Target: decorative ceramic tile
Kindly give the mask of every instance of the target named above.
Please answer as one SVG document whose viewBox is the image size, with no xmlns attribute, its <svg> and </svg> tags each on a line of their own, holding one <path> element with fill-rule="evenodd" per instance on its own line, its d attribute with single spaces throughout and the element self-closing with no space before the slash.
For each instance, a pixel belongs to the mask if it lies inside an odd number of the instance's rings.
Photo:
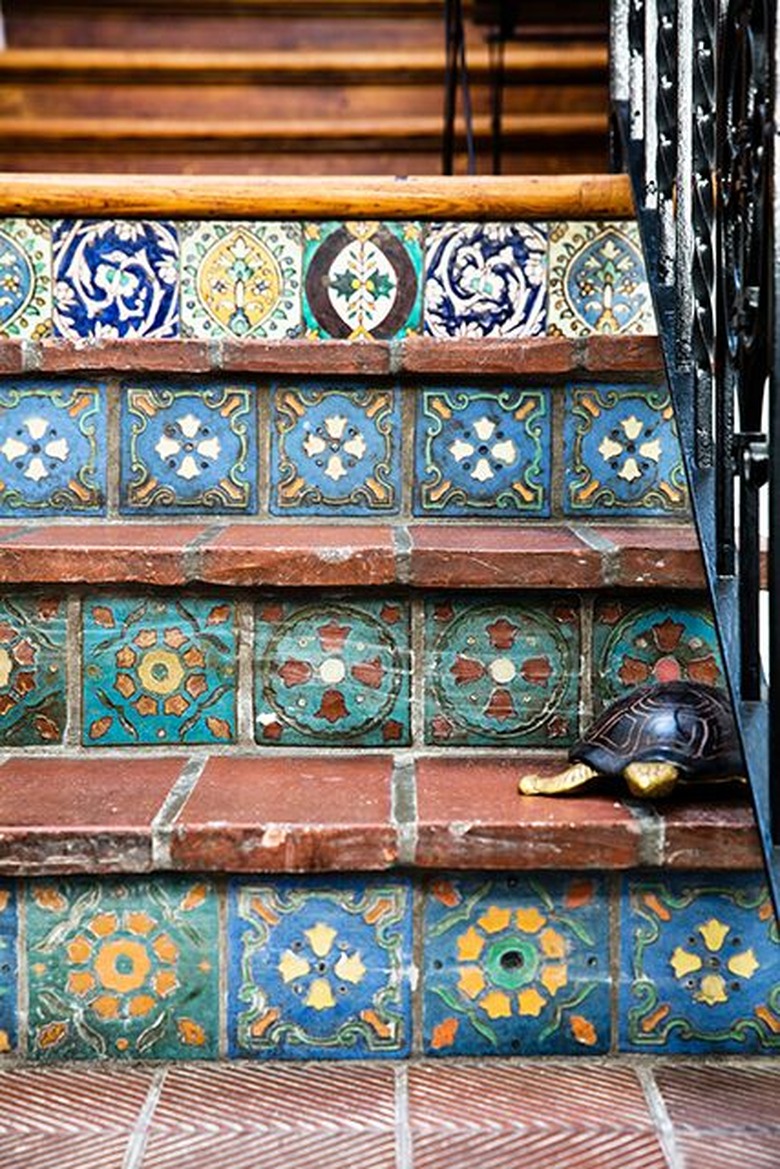
<svg viewBox="0 0 780 1169">
<path fill-rule="evenodd" d="M 83 608 L 84 744 L 210 743 L 234 741 L 236 732 L 237 644 L 234 604 L 211 599 L 187 597 L 174 600 L 137 597 L 86 596 Z"/>
<path fill-rule="evenodd" d="M 419 392 L 415 460 L 414 511 L 419 515 L 533 514 L 543 516 L 549 514 L 551 439 L 547 390 L 512 390 L 424 389 Z"/>
<path fill-rule="evenodd" d="M 726 1052 L 755 1053 L 780 1051 L 780 937 L 763 874 L 687 873 L 660 877 L 648 873 L 625 880 L 622 913 L 622 982 L 620 1000 L 620 1044 L 623 1049 L 704 1054 Z"/>
<path fill-rule="evenodd" d="M 426 243 L 425 332 L 436 337 L 529 337 L 544 333 L 546 317 L 546 226 L 518 223 L 451 223 L 435 225 L 428 231 Z"/>
<path fill-rule="evenodd" d="M 49 225 L 35 219 L 0 219 L 0 336 L 18 339 L 43 339 L 51 333 L 51 245 Z"/>
<path fill-rule="evenodd" d="M 164 338 L 177 336 L 179 329 L 179 249 L 176 226 L 167 221 L 61 220 L 53 227 L 54 311 L 55 335 L 73 340 L 88 338 L 96 340 L 139 337 Z"/>
<path fill-rule="evenodd" d="M 217 513 L 250 512 L 257 509 L 257 426 L 255 392 L 249 388 L 211 385 L 195 388 L 127 388 L 122 401 L 122 452 L 121 485 L 122 510 L 127 513 L 167 514 L 200 511 Z"/>
<path fill-rule="evenodd" d="M 597 600 L 594 614 L 593 649 L 593 680 L 594 700 L 598 707 L 605 707 L 638 685 L 681 680 L 688 680 L 719 686 L 724 685 L 724 676 L 711 611 L 705 603 L 693 602 L 686 604 L 660 597 L 636 602 L 608 597 Z"/>
<path fill-rule="evenodd" d="M 528 744 L 562 747 L 576 738 L 580 665 L 578 606 L 568 600 L 524 601 L 513 598 L 472 595 L 466 599 L 459 597 L 434 599 L 427 602 L 425 624 L 426 742 L 441 744 Z"/>
<path fill-rule="evenodd" d="M 564 428 L 564 449 L 565 471 L 563 509 L 566 514 L 619 515 L 663 515 L 688 511 L 688 497 L 675 421 L 668 391 L 665 387 L 605 386 L 575 386 L 567 389 Z"/>
<path fill-rule="evenodd" d="M 633 222 L 561 222 L 549 226 L 549 297 L 547 330 L 549 334 L 576 337 L 595 333 L 610 334 L 653 334 L 657 333 L 637 223 Z"/>
<path fill-rule="evenodd" d="M 424 934 L 424 1040 L 427 1053 L 444 1055 L 591 1054 L 608 1050 L 610 1026 L 608 929 L 608 902 L 601 882 L 593 876 L 498 876 L 484 875 L 434 880 L 425 903 Z"/>
<path fill-rule="evenodd" d="M 198 337 L 224 336 L 281 339 L 297 335 L 301 325 L 301 228 L 299 224 L 279 222 L 208 222 L 183 223 L 179 227 L 182 255 L 181 323 L 183 335 Z"/>
<path fill-rule="evenodd" d="M 218 1053 L 218 1010 L 219 992 L 217 896 L 210 882 L 167 876 L 163 879 L 34 881 L 27 897 L 27 947 L 29 990 L 29 1053 L 35 1059 L 109 1058 L 214 1058 Z"/>
<path fill-rule="evenodd" d="M 62 599 L 27 594 L 23 596 L 0 595 L 0 746 L 31 746 L 62 742 L 66 723 L 66 602 Z"/>
<path fill-rule="evenodd" d="M 0 516 L 19 517 L 31 514 L 99 514 L 105 511 L 106 489 L 106 410 L 104 390 L 98 386 L 72 382 L 43 384 L 25 383 L 0 385 Z"/>
<path fill-rule="evenodd" d="M 312 385 L 277 389 L 273 392 L 271 440 L 271 513 L 325 514 L 337 510 L 342 516 L 398 512 L 400 504 L 401 470 L 401 433 L 399 393 L 389 389 L 352 389 Z"/>
<path fill-rule="evenodd" d="M 16 1009 L 17 989 L 17 959 L 16 955 L 17 933 L 17 915 L 14 891 L 10 884 L 0 883 L 0 1057 L 15 1050 L 17 1042 L 17 1013 Z"/>
<path fill-rule="evenodd" d="M 235 883 L 230 894 L 229 941 L 229 1041 L 231 1054 L 283 1058 L 339 1058 L 398 1057 L 409 1054 L 411 1023 L 409 969 L 411 962 L 411 887 L 406 881 L 395 879 L 356 880 L 352 878 L 283 878 L 270 882 Z"/>
<path fill-rule="evenodd" d="M 419 223 L 340 222 L 308 223 L 305 228 L 304 273 L 304 314 L 307 330 L 311 336 L 355 340 L 374 338 L 384 340 L 419 330 L 422 293 L 422 229 Z"/>
<path fill-rule="evenodd" d="M 409 612 L 405 606 L 392 600 L 332 599 L 321 596 L 311 600 L 285 601 L 270 597 L 258 605 L 255 634 L 255 708 L 257 741 L 269 745 L 291 745 L 370 746 L 410 742 Z"/>
</svg>

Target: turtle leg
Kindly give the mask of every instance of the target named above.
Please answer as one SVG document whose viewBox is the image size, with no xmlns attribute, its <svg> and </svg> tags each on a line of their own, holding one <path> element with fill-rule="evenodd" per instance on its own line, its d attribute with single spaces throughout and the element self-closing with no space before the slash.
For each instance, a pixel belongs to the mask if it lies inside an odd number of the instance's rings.
<svg viewBox="0 0 780 1169">
<path fill-rule="evenodd" d="M 596 770 L 584 763 L 577 763 L 556 774 L 547 776 L 537 775 L 527 775 L 522 777 L 519 782 L 519 791 L 523 794 L 529 794 L 552 795 L 563 794 L 585 785 L 599 774 Z"/>
<path fill-rule="evenodd" d="M 648 761 L 629 763 L 623 770 L 623 776 L 632 795 L 638 798 L 659 798 L 668 795 L 676 785 L 680 777 L 679 767 L 667 762 L 657 762 Z"/>
</svg>

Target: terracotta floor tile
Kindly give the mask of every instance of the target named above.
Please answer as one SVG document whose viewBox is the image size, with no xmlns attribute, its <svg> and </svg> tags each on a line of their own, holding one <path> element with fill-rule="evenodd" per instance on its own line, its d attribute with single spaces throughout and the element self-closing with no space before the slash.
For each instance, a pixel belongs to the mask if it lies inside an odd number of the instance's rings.
<svg viewBox="0 0 780 1169">
<path fill-rule="evenodd" d="M 393 1132 L 375 1133 L 345 1132 L 335 1135 L 318 1132 L 300 1132 L 282 1137 L 277 1134 L 260 1136 L 255 1133 L 239 1135 L 233 1132 L 195 1131 L 151 1135 L 140 1169 L 354 1169 L 396 1169 L 395 1142 Z"/>
<path fill-rule="evenodd" d="M 681 1067 L 665 1067 L 655 1071 L 655 1079 L 675 1128 L 712 1132 L 772 1130 L 775 1143 L 776 1157 L 775 1166 L 780 1165 L 780 1068 L 752 1063 L 748 1065 L 731 1064 L 722 1066 L 694 1064 Z"/>
<path fill-rule="evenodd" d="M 731 794 L 711 789 L 711 802 L 707 802 L 707 794 L 697 792 L 697 803 L 691 803 L 691 793 L 681 794 L 678 801 L 671 800 L 656 807 L 664 822 L 664 850 L 663 863 L 668 866 L 684 869 L 760 869 L 763 863 L 760 842 L 748 794 L 737 790 Z"/>
<path fill-rule="evenodd" d="M 532 585 L 538 587 L 597 587 L 602 581 L 602 555 L 565 528 L 480 527 L 463 525 L 452 526 L 416 524 L 409 528 L 412 543 L 411 558 L 411 583 L 432 587 L 522 587 Z"/>
<path fill-rule="evenodd" d="M 183 557 L 187 545 L 204 530 L 204 525 L 168 525 L 83 523 L 76 525 L 54 525 L 38 528 L 10 542 L 0 545 L 0 580 L 13 582 L 32 581 L 43 583 L 89 582 L 93 583 L 142 582 L 146 584 L 171 585 L 185 583 Z"/>
<path fill-rule="evenodd" d="M 780 1139 L 776 1130 L 772 1133 L 744 1131 L 734 1135 L 705 1133 L 698 1135 L 688 1133 L 678 1138 L 677 1149 L 685 1169 L 776 1169 L 780 1163 Z"/>
<path fill-rule="evenodd" d="M 500 1132 L 456 1134 L 424 1137 L 414 1134 L 412 1148 L 414 1169 L 668 1169 L 668 1164 L 655 1135 L 649 1131 L 613 1130 L 595 1132 L 532 1128 L 524 1131 L 506 1129 Z"/>
</svg>

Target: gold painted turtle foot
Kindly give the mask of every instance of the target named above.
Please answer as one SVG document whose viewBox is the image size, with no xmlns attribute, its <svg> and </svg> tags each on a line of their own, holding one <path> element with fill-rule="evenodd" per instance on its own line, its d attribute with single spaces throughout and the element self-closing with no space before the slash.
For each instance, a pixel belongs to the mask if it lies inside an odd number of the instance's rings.
<svg viewBox="0 0 780 1169">
<path fill-rule="evenodd" d="M 553 795 L 564 794 L 582 787 L 598 776 L 598 772 L 585 763 L 576 763 L 561 772 L 547 776 L 533 774 L 524 776 L 519 780 L 519 791 L 523 794 Z"/>
<path fill-rule="evenodd" d="M 637 798 L 662 798 L 668 795 L 675 787 L 680 777 L 680 769 L 673 764 L 666 762 L 643 761 L 630 763 L 624 768 L 622 773 L 631 794 Z"/>
</svg>

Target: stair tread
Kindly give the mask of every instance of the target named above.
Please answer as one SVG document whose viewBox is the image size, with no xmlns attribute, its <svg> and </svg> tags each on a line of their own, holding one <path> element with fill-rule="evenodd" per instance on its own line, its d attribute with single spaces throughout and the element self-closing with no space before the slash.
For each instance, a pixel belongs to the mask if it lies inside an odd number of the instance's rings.
<svg viewBox="0 0 780 1169">
<path fill-rule="evenodd" d="M 747 795 L 734 787 L 692 791 L 651 806 L 624 799 L 622 788 L 603 785 L 593 793 L 559 800 L 517 795 L 518 774 L 563 766 L 562 755 L 459 753 L 446 756 L 377 753 L 284 751 L 260 747 L 250 754 L 205 754 L 184 747 L 169 755 L 144 750 L 15 756 L 0 764 L 0 873 L 7 875 L 151 871 L 290 872 L 386 869 L 400 865 L 431 869 L 626 869 L 642 865 L 676 868 L 749 869 L 760 867 L 762 856 Z"/>
</svg>

